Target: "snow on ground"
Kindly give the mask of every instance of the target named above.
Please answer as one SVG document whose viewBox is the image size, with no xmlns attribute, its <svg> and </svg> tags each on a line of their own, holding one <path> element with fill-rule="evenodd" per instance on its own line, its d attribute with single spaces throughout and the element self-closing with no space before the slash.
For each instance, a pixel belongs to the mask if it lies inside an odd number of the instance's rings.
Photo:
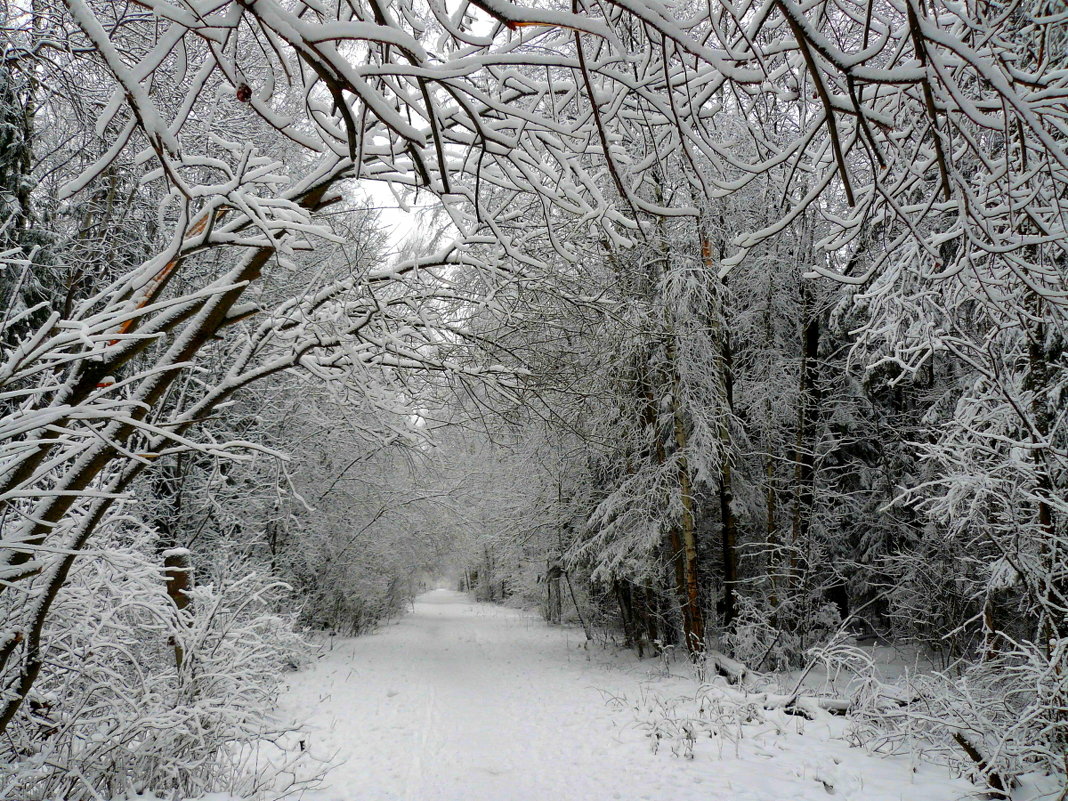
<svg viewBox="0 0 1068 801">
<path fill-rule="evenodd" d="M 287 713 L 307 720 L 304 737 L 313 754 L 332 756 L 338 764 L 322 788 L 304 796 L 304 801 L 587 801 L 662 799 L 677 801 L 825 801 L 830 796 L 861 801 L 949 801 L 979 796 L 976 788 L 941 769 L 898 758 L 875 758 L 834 738 L 828 727 L 841 722 L 821 723 L 792 719 L 789 725 L 746 726 L 741 732 L 696 743 L 693 760 L 676 758 L 667 747 L 655 752 L 629 706 L 605 700 L 680 694 L 695 689 L 691 680 L 667 675 L 661 663 L 594 646 L 585 650 L 581 633 L 547 625 L 533 615 L 469 601 L 466 595 L 437 589 L 418 598 L 412 614 L 374 635 L 339 641 L 314 667 L 293 676 L 284 702 Z"/>
</svg>

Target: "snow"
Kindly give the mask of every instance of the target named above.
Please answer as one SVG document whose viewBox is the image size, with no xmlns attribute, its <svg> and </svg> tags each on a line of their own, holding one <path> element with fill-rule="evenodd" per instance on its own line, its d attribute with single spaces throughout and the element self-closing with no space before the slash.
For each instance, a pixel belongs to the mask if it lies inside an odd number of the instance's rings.
<svg viewBox="0 0 1068 801">
<path fill-rule="evenodd" d="M 310 752 L 337 762 L 322 788 L 304 795 L 304 801 L 393 801 L 488 801 L 649 799 L 759 801 L 826 799 L 829 794 L 859 801 L 953 801 L 977 794 L 975 787 L 937 767 L 870 755 L 835 737 L 845 724 L 836 718 L 811 722 L 783 716 L 696 741 L 693 759 L 679 759 L 665 746 L 654 754 L 642 715 L 660 708 L 658 699 L 692 695 L 697 687 L 684 664 L 637 658 L 629 652 L 586 643 L 580 631 L 550 626 L 528 613 L 472 602 L 464 595 L 439 588 L 416 599 L 413 613 L 375 635 L 338 640 L 314 667 L 293 676 L 283 702 L 286 714 L 305 719 L 304 738 Z"/>
</svg>

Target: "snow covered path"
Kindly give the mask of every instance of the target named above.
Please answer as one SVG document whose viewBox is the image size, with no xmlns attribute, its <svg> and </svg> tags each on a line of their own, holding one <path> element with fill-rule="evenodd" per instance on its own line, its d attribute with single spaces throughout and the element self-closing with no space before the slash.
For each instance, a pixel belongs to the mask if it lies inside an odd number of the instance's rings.
<svg viewBox="0 0 1068 801">
<path fill-rule="evenodd" d="M 305 796 L 305 801 L 588 801 L 656 799 L 747 801 L 826 801 L 828 794 L 867 801 L 948 801 L 962 798 L 975 788 L 926 765 L 914 773 L 905 761 L 874 759 L 840 741 L 832 741 L 812 722 L 804 736 L 794 731 L 746 736 L 739 750 L 698 749 L 694 760 L 677 759 L 666 748 L 656 755 L 628 712 L 606 704 L 606 693 L 636 698 L 645 690 L 676 695 L 693 688 L 682 679 L 662 677 L 662 665 L 595 647 L 588 653 L 576 632 L 547 626 L 534 616 L 485 604 L 474 604 L 460 594 L 439 589 L 418 598 L 414 612 L 376 635 L 340 641 L 315 667 L 294 676 L 284 704 L 294 715 L 312 718 L 305 728 L 312 753 L 333 755 L 340 764 L 328 777 L 327 787 Z"/>
</svg>

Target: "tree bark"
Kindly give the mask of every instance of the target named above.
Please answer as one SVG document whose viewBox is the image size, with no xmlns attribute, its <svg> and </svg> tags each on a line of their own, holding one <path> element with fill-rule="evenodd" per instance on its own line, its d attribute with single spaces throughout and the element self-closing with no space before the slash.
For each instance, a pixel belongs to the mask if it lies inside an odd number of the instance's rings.
<svg viewBox="0 0 1068 801">
<path fill-rule="evenodd" d="M 705 621 L 700 599 L 698 552 L 696 538 L 692 479 L 686 454 L 688 434 L 679 397 L 680 385 L 676 368 L 672 404 L 674 437 L 677 450 L 678 482 L 682 512 L 677 526 L 673 527 L 674 533 L 673 545 L 676 549 L 677 579 L 683 619 L 683 625 L 686 648 L 691 659 L 697 660 L 705 652 Z M 669 363 L 675 366 L 677 355 L 673 340 L 669 349 Z"/>
<path fill-rule="evenodd" d="M 701 237 L 702 258 L 714 284 L 714 299 L 708 312 L 718 341 L 719 353 L 718 366 L 722 408 L 719 417 L 720 474 L 718 492 L 719 496 L 721 539 L 721 563 L 723 578 L 723 593 L 722 612 L 724 628 L 729 627 L 735 620 L 737 611 L 736 586 L 738 579 L 737 521 L 734 509 L 732 456 L 733 452 L 730 423 L 734 410 L 734 394 L 733 355 L 729 330 L 725 316 L 726 281 L 718 277 L 710 239 L 706 236 Z M 718 250 L 722 259 L 724 247 L 721 241 Z"/>
<path fill-rule="evenodd" d="M 798 552 L 808 541 L 815 496 L 815 474 L 816 426 L 821 402 L 820 377 L 818 355 L 821 327 L 819 315 L 812 307 L 813 301 L 809 285 L 803 278 L 801 286 L 804 326 L 802 334 L 802 352 L 798 406 L 798 422 L 794 455 L 795 473 L 795 495 L 791 529 L 790 583 L 796 582 L 798 570 Z"/>
<path fill-rule="evenodd" d="M 561 580 L 562 568 L 557 559 L 551 559 L 547 574 L 548 610 L 547 608 L 548 623 L 557 624 L 561 623 L 562 609 Z"/>
<path fill-rule="evenodd" d="M 731 626 L 735 619 L 737 611 L 736 586 L 739 577 L 738 567 L 737 519 L 735 514 L 732 478 L 732 441 L 727 416 L 734 413 L 733 372 L 733 357 L 729 332 L 721 323 L 722 361 L 721 371 L 725 404 L 723 420 L 720 427 L 721 469 L 719 492 L 720 501 L 723 581 L 724 590 L 723 623 L 725 628 Z M 722 301 L 717 319 L 722 322 Z"/>
</svg>

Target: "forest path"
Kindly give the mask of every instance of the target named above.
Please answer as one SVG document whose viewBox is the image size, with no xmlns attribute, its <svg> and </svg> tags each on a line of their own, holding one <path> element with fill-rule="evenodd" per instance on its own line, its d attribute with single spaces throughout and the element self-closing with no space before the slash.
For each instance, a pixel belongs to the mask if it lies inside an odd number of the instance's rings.
<svg viewBox="0 0 1068 801">
<path fill-rule="evenodd" d="M 338 763 L 323 788 L 303 797 L 308 801 L 637 801 L 644 799 L 751 801 L 826 801 L 830 792 L 844 799 L 959 799 L 968 786 L 934 773 L 922 780 L 902 761 L 874 759 L 810 727 L 806 737 L 790 732 L 773 735 L 773 743 L 757 735 L 743 739 L 741 751 L 698 750 L 695 760 L 676 759 L 666 747 L 655 755 L 630 713 L 606 704 L 606 693 L 636 699 L 647 689 L 670 696 L 693 690 L 692 681 L 664 676 L 663 664 L 595 646 L 585 651 L 581 632 L 547 625 L 535 616 L 486 604 L 476 604 L 460 593 L 437 589 L 416 600 L 413 613 L 374 635 L 340 641 L 314 667 L 294 676 L 284 706 L 300 717 L 313 716 L 305 728 L 312 753 L 332 755 Z"/>
</svg>

